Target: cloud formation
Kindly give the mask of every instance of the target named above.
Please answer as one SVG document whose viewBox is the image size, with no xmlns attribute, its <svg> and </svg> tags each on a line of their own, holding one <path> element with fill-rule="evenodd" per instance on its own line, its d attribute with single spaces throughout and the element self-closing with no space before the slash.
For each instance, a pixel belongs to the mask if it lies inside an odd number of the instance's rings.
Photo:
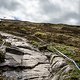
<svg viewBox="0 0 80 80">
<path fill-rule="evenodd" d="M 0 17 L 2 18 L 4 17 L 14 19 L 25 20 L 35 22 L 41 22 L 56 23 L 75 24 L 79 24 L 80 26 L 80 13 L 79 6 L 80 8 L 79 4 L 80 6 L 80 0 L 0 0 Z"/>
<path fill-rule="evenodd" d="M 0 0 L 0 8 L 1 8 L 14 11 L 18 6 L 19 5 L 18 2 L 11 0 Z"/>
</svg>

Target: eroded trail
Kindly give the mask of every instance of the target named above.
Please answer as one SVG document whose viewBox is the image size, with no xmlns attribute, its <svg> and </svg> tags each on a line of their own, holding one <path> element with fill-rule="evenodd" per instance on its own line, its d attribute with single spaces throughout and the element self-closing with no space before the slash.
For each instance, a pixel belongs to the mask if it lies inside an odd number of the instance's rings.
<svg viewBox="0 0 80 80">
<path fill-rule="evenodd" d="M 1 75 L 6 77 L 6 80 L 14 80 L 12 79 L 17 80 L 63 80 L 61 75 L 64 73 L 69 72 L 67 71 L 71 70 L 70 66 L 66 64 L 66 63 L 65 59 L 60 56 L 59 56 L 56 54 L 55 53 L 53 54 L 50 52 L 41 52 L 37 49 L 33 47 L 33 46 L 29 44 L 25 38 L 20 37 L 5 33 L 1 32 L 0 31 L 0 36 L 1 34 L 4 38 L 3 42 L 8 44 L 11 46 L 4 46 L 4 44 L 0 47 L 0 49 L 3 49 L 5 53 L 5 62 L 0 64 L 0 68 L 1 68 L 3 73 Z M 48 57 L 49 55 L 50 59 Z"/>
</svg>

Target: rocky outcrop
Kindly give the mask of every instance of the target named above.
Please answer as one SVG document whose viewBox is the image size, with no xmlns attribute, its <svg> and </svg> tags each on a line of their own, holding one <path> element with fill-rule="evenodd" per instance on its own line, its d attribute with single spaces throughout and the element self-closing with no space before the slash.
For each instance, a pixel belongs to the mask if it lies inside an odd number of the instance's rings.
<svg viewBox="0 0 80 80">
<path fill-rule="evenodd" d="M 37 49 L 36 49 L 31 45 L 28 43 L 26 39 L 16 36 L 15 36 L 5 33 L 0 32 L 0 33 L 2 36 L 6 36 L 5 37 L 4 41 L 9 43 L 12 45 L 8 47 L 6 45 L 5 54 L 5 62 L 4 62 L 0 64 L 0 68 L 2 69 L 2 74 L 0 75 L 5 76 L 6 76 L 6 80 L 10 79 L 9 80 L 15 79 L 13 80 L 64 80 L 65 76 L 64 78 L 63 74 L 66 73 L 72 69 L 66 62 L 66 60 L 62 57 L 56 54 L 57 53 L 48 52 L 50 51 L 44 52 L 42 52 Z M 40 48 L 41 50 L 43 49 L 41 48 Z"/>
<path fill-rule="evenodd" d="M 9 34 L 4 34 L 4 33 L 1 35 L 6 37 L 5 40 L 6 42 L 11 43 L 11 46 L 7 47 L 6 45 L 5 53 L 6 51 L 5 58 L 5 62 L 4 62 L 0 64 L 0 68 L 4 67 L 3 71 L 6 71 L 4 72 L 3 72 L 2 76 L 6 76 L 6 80 L 8 78 L 12 79 L 14 78 L 16 80 L 40 80 L 44 79 L 44 80 L 48 79 L 48 77 L 50 73 L 49 68 L 50 68 L 50 64 L 49 61 L 45 55 L 37 49 L 35 49 L 29 44 L 28 44 L 26 40 L 19 37 L 14 36 Z"/>
<path fill-rule="evenodd" d="M 51 73 L 50 80 L 65 80 L 65 77 L 63 75 L 71 70 L 72 70 L 71 66 L 67 64 L 65 59 L 55 54 L 54 56 L 53 54 L 50 61 L 51 65 Z"/>
</svg>

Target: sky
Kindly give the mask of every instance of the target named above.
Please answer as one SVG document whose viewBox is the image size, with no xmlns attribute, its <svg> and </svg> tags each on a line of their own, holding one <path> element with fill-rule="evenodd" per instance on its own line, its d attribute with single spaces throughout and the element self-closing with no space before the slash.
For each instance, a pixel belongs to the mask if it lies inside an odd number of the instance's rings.
<svg viewBox="0 0 80 80">
<path fill-rule="evenodd" d="M 60 23 L 75 25 L 80 25 L 80 0 L 0 0 L 0 18 L 14 19 L 26 21 L 36 22 L 53 23 Z"/>
</svg>

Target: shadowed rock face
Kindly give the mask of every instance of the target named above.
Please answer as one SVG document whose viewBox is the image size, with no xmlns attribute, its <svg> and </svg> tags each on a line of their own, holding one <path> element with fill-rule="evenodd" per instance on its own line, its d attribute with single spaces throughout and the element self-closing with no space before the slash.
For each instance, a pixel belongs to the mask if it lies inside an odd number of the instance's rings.
<svg viewBox="0 0 80 80">
<path fill-rule="evenodd" d="M 24 53 L 15 48 L 11 48 L 7 47 L 6 50 L 6 52 L 12 53 L 18 55 L 24 55 Z"/>
<path fill-rule="evenodd" d="M 68 65 L 66 63 L 65 59 L 55 54 L 53 54 L 50 52 L 41 52 L 37 49 L 33 48 L 26 40 L 26 39 L 16 36 L 11 35 L 6 33 L 0 32 L 1 35 L 4 36 L 5 36 L 5 41 L 12 44 L 10 45 L 12 46 L 8 47 L 6 45 L 5 53 L 6 51 L 5 58 L 5 62 L 1 63 L 0 66 L 0 67 L 3 71 L 2 76 L 6 76 L 6 80 L 7 80 L 7 78 L 11 80 L 13 79 L 16 80 L 59 80 L 59 78 L 62 80 L 64 79 L 61 79 L 63 76 L 60 75 L 64 72 L 65 73 L 69 71 L 70 69 L 71 71 L 71 67 Z"/>
<path fill-rule="evenodd" d="M 3 51 L 0 50 L 0 63 L 4 62 L 5 57 L 5 53 L 4 55 Z"/>
</svg>

